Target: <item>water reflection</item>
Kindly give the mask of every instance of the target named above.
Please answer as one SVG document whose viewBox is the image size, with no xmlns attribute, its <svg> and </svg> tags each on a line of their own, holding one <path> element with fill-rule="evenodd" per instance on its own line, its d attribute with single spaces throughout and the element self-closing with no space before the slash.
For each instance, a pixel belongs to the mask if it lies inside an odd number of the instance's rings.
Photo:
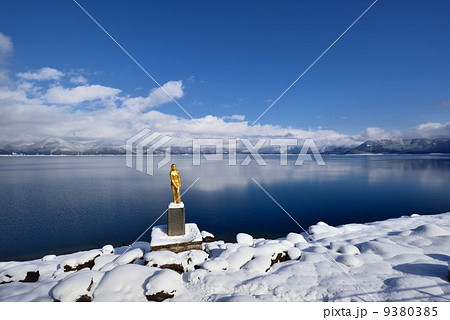
<svg viewBox="0 0 450 320">
<path fill-rule="evenodd" d="M 201 178 L 183 197 L 188 222 L 196 222 L 201 229 L 213 232 L 219 239 L 232 240 L 237 232 L 247 232 L 258 237 L 280 237 L 292 231 L 300 231 L 297 225 L 267 197 L 251 178 L 257 181 L 305 228 L 321 220 L 333 225 L 345 223 L 373 221 L 415 213 L 428 214 L 450 211 L 450 198 L 447 193 L 450 186 L 450 156 L 323 156 L 326 166 L 319 166 L 313 161 L 307 161 L 301 166 L 295 166 L 296 156 L 288 157 L 288 166 L 280 166 L 278 156 L 263 156 L 268 166 L 259 166 L 253 161 L 247 166 L 229 166 L 226 158 L 222 161 L 202 161 L 202 166 L 193 166 L 191 156 L 173 156 L 172 160 L 180 170 L 182 179 L 182 192 L 196 179 Z M 171 200 L 169 165 L 150 176 L 126 167 L 124 157 L 0 157 L 0 212 L 2 219 L 0 226 L 0 260 L 36 258 L 48 253 L 59 253 L 101 246 L 107 243 L 118 245 L 131 242 L 162 214 Z M 246 156 L 238 156 L 239 164 Z M 142 240 L 149 240 L 149 233 Z M 157 223 L 165 223 L 164 217 Z"/>
</svg>

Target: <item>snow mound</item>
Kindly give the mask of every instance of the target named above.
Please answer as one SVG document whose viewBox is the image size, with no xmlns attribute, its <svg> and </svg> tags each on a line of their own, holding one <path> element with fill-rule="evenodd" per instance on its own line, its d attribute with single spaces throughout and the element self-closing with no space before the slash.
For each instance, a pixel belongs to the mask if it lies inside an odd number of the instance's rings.
<svg viewBox="0 0 450 320">
<path fill-rule="evenodd" d="M 110 271 L 106 272 L 103 278 L 101 279 L 93 293 L 93 301 L 108 301 L 112 302 L 125 301 L 147 301 L 145 296 L 144 285 L 151 276 L 155 274 L 159 269 L 133 264 L 127 264 L 116 267 Z"/>
<path fill-rule="evenodd" d="M 309 227 L 308 230 L 308 234 L 312 236 L 315 240 L 321 239 L 327 237 L 331 237 L 339 233 L 338 229 L 323 222 L 320 222 L 315 225 Z"/>
<path fill-rule="evenodd" d="M 277 241 L 267 241 L 263 243 L 262 243 L 256 247 L 255 246 L 255 251 L 254 255 L 255 257 L 265 255 L 263 256 L 268 256 L 272 258 L 272 259 L 276 258 L 279 254 L 282 254 L 286 252 L 290 249 L 290 247 Z"/>
<path fill-rule="evenodd" d="M 201 267 L 207 271 L 211 272 L 218 271 L 223 271 L 228 269 L 228 261 L 222 258 L 216 258 L 214 259 L 205 261 L 202 265 L 201 263 Z"/>
<path fill-rule="evenodd" d="M 233 253 L 226 259 L 228 263 L 228 269 L 231 270 L 237 270 L 239 269 L 245 264 L 252 259 L 254 255 L 255 249 L 251 247 L 240 247 L 237 251 Z"/>
<path fill-rule="evenodd" d="M 155 301 L 160 301 L 164 300 L 168 298 L 172 298 L 181 292 L 183 288 L 183 284 L 182 280 L 181 275 L 174 271 L 165 269 L 157 272 L 152 276 L 149 279 L 145 287 L 145 294 L 148 300 Z"/>
<path fill-rule="evenodd" d="M 300 259 L 301 255 L 301 250 L 295 247 L 291 248 L 290 248 L 287 253 L 289 257 L 290 260 L 296 260 Z"/>
<path fill-rule="evenodd" d="M 64 260 L 60 263 L 61 268 L 65 271 L 68 272 L 66 271 L 80 270 L 87 267 L 91 269 L 94 264 L 94 259 L 102 254 L 100 250 L 89 250 L 91 251 L 76 253 L 78 254 L 72 254 L 68 259 Z"/>
<path fill-rule="evenodd" d="M 300 234 L 296 233 L 290 233 L 286 236 L 286 240 L 287 240 L 294 244 L 301 243 L 307 243 L 306 239 Z"/>
<path fill-rule="evenodd" d="M 267 272 L 270 268 L 272 264 L 272 259 L 268 256 L 259 256 L 254 259 L 248 262 L 243 268 L 251 272 L 256 273 L 263 273 Z"/>
<path fill-rule="evenodd" d="M 446 236 L 450 235 L 450 232 L 440 227 L 433 224 L 424 224 L 412 230 L 412 234 L 424 237 Z"/>
<path fill-rule="evenodd" d="M 181 261 L 179 255 L 173 252 L 165 250 L 160 250 L 162 251 L 157 251 L 146 253 L 143 260 L 147 261 L 149 266 L 155 267 L 159 267 L 163 265 L 177 264 L 181 265 Z"/>
<path fill-rule="evenodd" d="M 102 253 L 105 254 L 113 254 L 114 252 L 114 247 L 111 245 L 106 245 L 102 247 Z"/>
<path fill-rule="evenodd" d="M 33 264 L 19 264 L 5 270 L 0 273 L 0 284 L 19 281 L 24 282 L 36 282 L 39 277 L 39 270 L 37 266 Z"/>
<path fill-rule="evenodd" d="M 213 234 L 206 231 L 201 231 L 201 235 L 203 239 L 208 238 L 215 238 L 215 236 Z"/>
<path fill-rule="evenodd" d="M 93 271 L 86 269 L 80 271 L 70 275 L 60 282 L 51 290 L 51 294 L 54 300 L 64 302 L 87 301 L 92 301 L 92 293 L 89 291 L 95 279 L 93 278 L 98 279 L 103 273 L 97 271 Z"/>
<path fill-rule="evenodd" d="M 114 257 L 114 258 L 110 260 L 112 261 L 103 265 L 100 269 L 100 271 L 108 271 L 117 266 L 128 264 L 130 264 L 143 257 L 143 253 L 141 249 L 137 248 L 126 252 L 119 256 L 116 255 L 112 256 L 113 255 L 108 255 L 108 257 Z M 100 257 L 95 260 L 102 258 Z"/>
<path fill-rule="evenodd" d="M 51 255 L 47 255 L 42 258 L 43 263 L 44 262 L 47 262 L 52 261 L 56 259 L 56 255 L 52 254 Z"/>
<path fill-rule="evenodd" d="M 253 246 L 253 238 L 251 235 L 244 233 L 238 233 L 236 236 L 237 243 L 246 246 Z"/>
<path fill-rule="evenodd" d="M 336 251 L 343 254 L 348 255 L 356 255 L 360 254 L 360 250 L 355 246 L 350 244 L 346 244 L 339 246 Z"/>
<path fill-rule="evenodd" d="M 358 267 L 362 265 L 363 264 L 361 260 L 357 257 L 353 255 L 348 255 L 344 254 L 346 255 L 341 255 L 336 258 L 336 262 L 337 261 L 349 267 Z"/>
<path fill-rule="evenodd" d="M 416 247 L 408 247 L 393 243 L 393 244 L 381 242 L 381 239 L 376 239 L 378 240 L 369 241 L 362 243 L 360 247 L 362 253 L 373 253 L 381 256 L 387 259 L 389 259 L 397 255 L 409 253 L 410 254 L 418 254 L 422 253 L 421 249 Z"/>
<path fill-rule="evenodd" d="M 208 259 L 208 254 L 205 252 L 201 250 L 191 250 L 191 251 L 180 253 L 183 267 L 185 271 L 194 270 L 196 266 L 198 266 Z"/>
</svg>

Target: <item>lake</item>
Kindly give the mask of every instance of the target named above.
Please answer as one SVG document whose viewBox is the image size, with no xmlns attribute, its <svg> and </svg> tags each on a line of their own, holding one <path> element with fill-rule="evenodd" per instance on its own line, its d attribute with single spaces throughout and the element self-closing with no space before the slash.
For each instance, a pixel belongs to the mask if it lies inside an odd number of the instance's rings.
<svg viewBox="0 0 450 320">
<path fill-rule="evenodd" d="M 288 156 L 288 166 L 281 166 L 278 155 L 264 156 L 267 166 L 259 166 L 252 160 L 248 166 L 239 165 L 245 156 L 238 156 L 237 166 L 229 166 L 227 159 L 220 161 L 203 160 L 200 166 L 192 166 L 192 156 L 171 156 L 181 173 L 183 193 L 198 177 L 198 181 L 182 197 L 186 210 L 186 222 L 196 222 L 200 229 L 213 233 L 219 240 L 234 241 L 236 233 L 245 232 L 257 237 L 273 238 L 285 236 L 288 232 L 301 232 L 300 227 L 255 183 L 253 178 L 305 229 L 319 221 L 334 225 L 348 223 L 367 222 L 416 213 L 431 214 L 450 211 L 450 155 L 323 156 L 326 166 L 318 166 L 316 162 L 307 161 L 301 166 L 294 165 L 297 156 Z M 172 197 L 169 178 L 169 163 L 151 176 L 125 166 L 125 156 L 0 156 L 0 261 L 32 259 L 48 254 L 58 254 L 101 247 L 106 244 L 119 245 L 132 243 L 143 232 L 165 211 Z M 141 241 L 150 241 L 150 231 L 142 237 Z M 167 219 L 164 215 L 155 224 L 165 224 Z"/>
</svg>

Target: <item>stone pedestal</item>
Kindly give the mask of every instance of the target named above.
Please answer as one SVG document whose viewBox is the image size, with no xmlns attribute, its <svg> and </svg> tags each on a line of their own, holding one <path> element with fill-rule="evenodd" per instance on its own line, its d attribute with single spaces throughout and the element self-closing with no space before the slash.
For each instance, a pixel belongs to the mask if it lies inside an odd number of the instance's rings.
<svg viewBox="0 0 450 320">
<path fill-rule="evenodd" d="M 182 236 L 186 234 L 185 225 L 185 210 L 183 202 L 176 204 L 172 202 L 169 206 L 167 217 L 167 232 L 168 236 Z"/>
<path fill-rule="evenodd" d="M 152 251 L 168 250 L 174 252 L 180 252 L 190 250 L 202 250 L 202 236 L 200 231 L 195 223 L 189 223 L 185 225 L 185 234 L 178 236 L 168 236 L 167 225 L 161 225 L 153 227 L 152 229 L 150 246 Z"/>
</svg>

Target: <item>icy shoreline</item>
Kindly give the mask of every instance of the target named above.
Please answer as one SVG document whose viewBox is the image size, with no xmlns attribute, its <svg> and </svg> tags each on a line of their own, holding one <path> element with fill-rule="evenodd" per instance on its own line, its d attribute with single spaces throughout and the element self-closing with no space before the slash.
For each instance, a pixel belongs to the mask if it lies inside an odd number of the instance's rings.
<svg viewBox="0 0 450 320">
<path fill-rule="evenodd" d="M 237 235 L 236 243 L 227 243 L 216 241 L 205 243 L 202 250 L 193 250 L 177 254 L 166 251 L 149 252 L 149 242 L 139 242 L 131 247 L 113 247 L 108 245 L 98 249 L 57 256 L 49 255 L 37 260 L 18 262 L 0 262 L 0 301 L 450 301 L 450 285 L 448 281 L 448 271 L 450 239 L 450 212 L 436 215 L 426 216 L 415 215 L 365 224 L 351 224 L 333 227 L 322 222 L 308 228 L 313 240 L 306 234 L 289 233 L 286 237 L 273 240 L 257 239 L 243 233 Z"/>
</svg>

